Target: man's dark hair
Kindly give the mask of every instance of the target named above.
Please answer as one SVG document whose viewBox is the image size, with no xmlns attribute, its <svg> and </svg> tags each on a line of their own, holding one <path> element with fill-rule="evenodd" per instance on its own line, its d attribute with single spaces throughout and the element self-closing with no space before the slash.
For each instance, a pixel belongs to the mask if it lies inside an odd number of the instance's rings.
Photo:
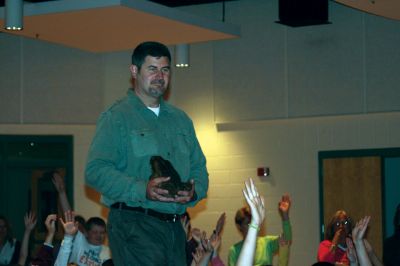
<svg viewBox="0 0 400 266">
<path fill-rule="evenodd" d="M 102 227 L 106 228 L 106 224 L 104 220 L 102 218 L 98 217 L 93 217 L 89 218 L 86 222 L 85 227 L 88 232 L 92 227 L 94 225 L 102 226 Z"/>
<path fill-rule="evenodd" d="M 171 63 L 171 55 L 169 50 L 168 47 L 161 43 L 157 42 L 144 42 L 140 44 L 134 49 L 134 50 L 132 54 L 132 64 L 137 66 L 140 71 L 140 69 L 144 61 L 146 56 L 158 57 L 162 57 L 164 56 L 168 58 Z"/>
</svg>

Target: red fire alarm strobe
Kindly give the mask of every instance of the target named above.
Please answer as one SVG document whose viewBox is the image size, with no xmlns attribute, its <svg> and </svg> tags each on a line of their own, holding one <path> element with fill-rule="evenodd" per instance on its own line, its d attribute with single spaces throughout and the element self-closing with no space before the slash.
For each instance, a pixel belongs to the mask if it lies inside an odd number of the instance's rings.
<svg viewBox="0 0 400 266">
<path fill-rule="evenodd" d="M 257 168 L 257 175 L 260 177 L 265 177 L 270 175 L 270 172 L 269 167 L 261 167 Z"/>
</svg>

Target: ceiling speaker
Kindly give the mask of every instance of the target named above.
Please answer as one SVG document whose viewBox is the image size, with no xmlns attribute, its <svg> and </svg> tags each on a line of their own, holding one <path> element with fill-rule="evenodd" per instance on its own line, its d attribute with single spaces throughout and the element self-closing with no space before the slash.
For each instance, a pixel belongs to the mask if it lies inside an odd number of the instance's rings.
<svg viewBox="0 0 400 266">
<path fill-rule="evenodd" d="M 276 22 L 282 24 L 289 26 L 295 27 L 315 25 L 325 24 L 329 24 L 328 17 L 328 0 L 279 0 L 279 21 Z"/>
</svg>

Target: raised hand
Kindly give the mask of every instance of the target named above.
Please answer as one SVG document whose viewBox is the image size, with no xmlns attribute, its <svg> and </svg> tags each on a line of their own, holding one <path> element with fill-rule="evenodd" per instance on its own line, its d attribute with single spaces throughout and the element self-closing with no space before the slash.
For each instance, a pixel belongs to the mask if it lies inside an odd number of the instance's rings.
<svg viewBox="0 0 400 266">
<path fill-rule="evenodd" d="M 200 244 L 201 240 L 201 238 L 202 234 L 200 229 L 196 228 L 192 228 L 191 233 L 192 238 L 199 244 Z"/>
<path fill-rule="evenodd" d="M 36 224 L 37 220 L 35 215 L 31 212 L 24 214 L 24 218 L 25 230 L 24 234 L 18 259 L 18 264 L 16 265 L 25 265 L 28 254 L 28 245 L 31 232 L 34 228 Z"/>
<path fill-rule="evenodd" d="M 359 221 L 358 221 L 352 231 L 352 237 L 355 247 L 358 259 L 359 264 L 363 266 L 369 266 L 373 265 L 367 253 L 366 247 L 365 247 L 363 239 L 370 220 L 370 216 L 366 216 Z"/>
<path fill-rule="evenodd" d="M 357 223 L 353 229 L 352 232 L 352 236 L 354 243 L 358 243 L 363 244 L 363 239 L 371 217 L 370 216 L 366 216 L 359 221 Z"/>
<path fill-rule="evenodd" d="M 45 221 L 45 225 L 47 230 L 46 238 L 45 239 L 45 243 L 52 245 L 53 240 L 56 230 L 56 226 L 55 226 L 57 218 L 57 215 L 55 214 L 52 214 L 48 215 Z"/>
<path fill-rule="evenodd" d="M 213 233 L 210 238 L 209 240 L 209 244 L 211 245 L 213 251 L 217 250 L 219 247 L 221 243 L 221 236 L 215 233 Z"/>
<path fill-rule="evenodd" d="M 71 209 L 71 207 L 67 197 L 64 179 L 59 173 L 55 171 L 53 174 L 52 181 L 58 193 L 58 195 L 60 202 L 62 210 L 62 212 L 70 211 Z"/>
<path fill-rule="evenodd" d="M 64 231 L 66 235 L 70 235 L 72 236 L 76 234 L 78 230 L 78 225 L 76 221 L 75 223 L 75 214 L 71 211 L 66 211 L 64 215 L 65 217 L 65 223 L 64 221 L 61 217 L 60 220 L 60 221 L 64 229 Z"/>
<path fill-rule="evenodd" d="M 246 200 L 251 210 L 251 214 L 252 218 L 251 220 L 251 224 L 255 226 L 260 226 L 263 221 L 265 217 L 265 213 L 264 198 L 258 194 L 258 192 L 256 188 L 252 179 L 250 178 L 249 180 L 245 182 L 245 188 L 243 189 L 243 193 Z"/>
<path fill-rule="evenodd" d="M 284 221 L 289 219 L 289 211 L 291 204 L 291 200 L 289 195 L 288 194 L 284 194 L 281 199 L 279 203 L 278 202 L 278 207 Z"/>
<path fill-rule="evenodd" d="M 222 230 L 225 223 L 226 218 L 226 214 L 224 213 L 222 213 L 217 222 L 215 229 L 215 233 L 218 235 L 220 235 Z"/>
<path fill-rule="evenodd" d="M 206 251 L 204 249 L 202 245 L 198 245 L 198 247 L 196 249 L 195 253 L 192 253 L 193 259 L 191 266 L 195 266 L 199 265 L 201 261 L 205 255 Z"/>
<path fill-rule="evenodd" d="M 210 239 L 208 239 L 205 231 L 203 231 L 201 239 L 201 244 L 202 244 L 205 251 L 206 252 L 211 252 L 213 251 L 213 247 L 210 243 Z"/>
<path fill-rule="evenodd" d="M 259 195 L 252 179 L 251 178 L 245 182 L 245 187 L 243 191 L 244 196 L 251 210 L 251 221 L 244 241 L 237 261 L 235 266 L 244 266 L 253 265 L 259 226 L 260 226 L 264 219 L 265 213 L 264 198 Z"/>
<path fill-rule="evenodd" d="M 49 233 L 50 233 L 54 234 L 56 230 L 55 223 L 57 219 L 57 215 L 55 214 L 51 214 L 49 215 L 48 215 L 45 221 L 45 225 L 48 232 Z"/>
<path fill-rule="evenodd" d="M 54 172 L 53 174 L 52 181 L 58 193 L 61 193 L 65 192 L 65 185 L 64 180 L 61 175 L 57 172 Z"/>
<path fill-rule="evenodd" d="M 24 217 L 25 230 L 32 231 L 36 225 L 37 221 L 36 216 L 34 213 L 30 211 L 30 212 L 25 214 Z"/>
</svg>

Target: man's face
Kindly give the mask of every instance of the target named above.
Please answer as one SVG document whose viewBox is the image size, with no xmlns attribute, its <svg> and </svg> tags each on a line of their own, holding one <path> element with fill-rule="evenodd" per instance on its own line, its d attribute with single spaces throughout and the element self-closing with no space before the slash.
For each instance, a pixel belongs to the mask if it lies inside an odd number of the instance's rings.
<svg viewBox="0 0 400 266">
<path fill-rule="evenodd" d="M 97 225 L 92 225 L 90 230 L 87 231 L 87 239 L 90 244 L 95 245 L 101 245 L 104 243 L 106 235 L 106 231 L 105 227 Z"/>
<path fill-rule="evenodd" d="M 170 63 L 167 57 L 158 57 L 146 56 L 145 60 L 140 69 L 140 70 L 134 65 L 131 66 L 131 72 L 134 79 L 135 77 L 135 89 L 138 94 L 145 97 L 154 99 L 158 99 L 164 94 L 168 87 L 170 78 Z"/>
</svg>

